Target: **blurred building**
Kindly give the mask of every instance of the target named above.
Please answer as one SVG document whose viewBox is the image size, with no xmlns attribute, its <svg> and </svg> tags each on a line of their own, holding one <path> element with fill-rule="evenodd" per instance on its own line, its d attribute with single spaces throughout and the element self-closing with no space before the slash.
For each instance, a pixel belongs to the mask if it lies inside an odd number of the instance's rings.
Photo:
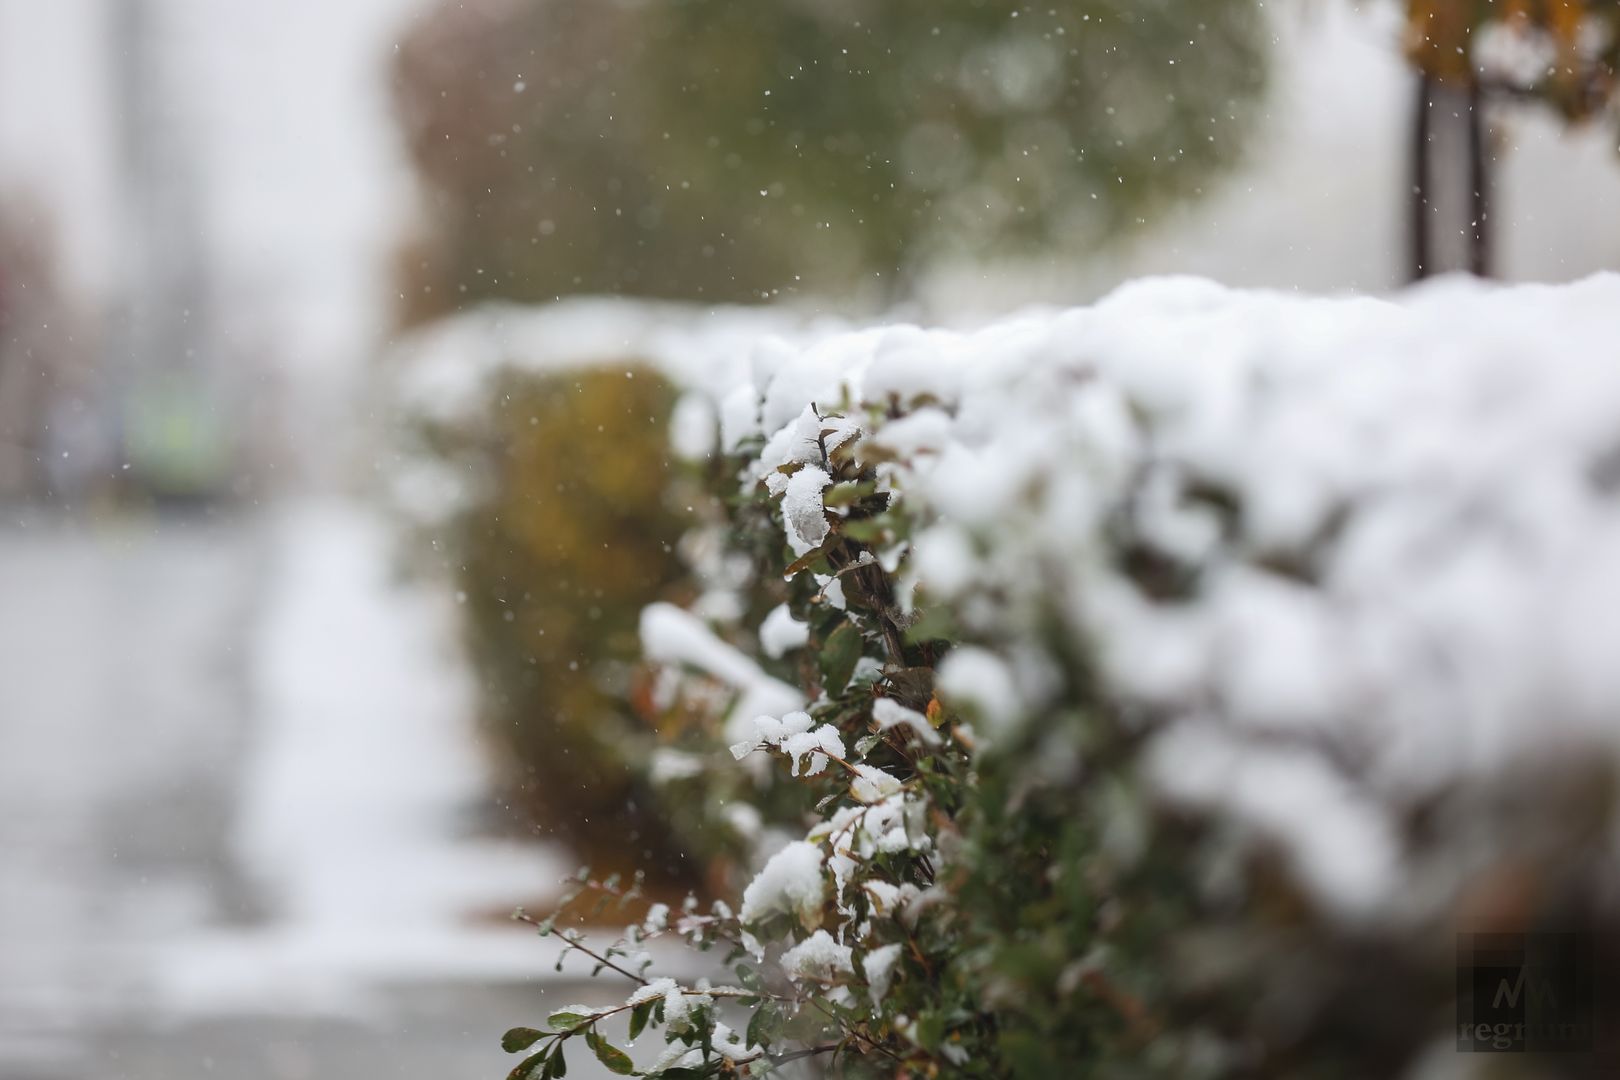
<svg viewBox="0 0 1620 1080">
<path fill-rule="evenodd" d="M 395 29 L 417 0 L 292 0 L 272 5 L 235 0 L 0 0 L 0 209 L 25 199 L 38 208 L 29 229 L 53 256 L 61 291 L 83 314 L 70 331 L 57 320 L 50 335 L 87 355 L 78 374 L 42 373 L 37 346 L 27 363 L 0 366 L 0 490 L 64 493 L 109 485 L 175 497 L 211 496 L 249 488 L 263 478 L 329 472 L 332 434 L 350 430 L 366 360 L 388 321 L 390 302 L 384 268 L 410 190 L 395 145 L 385 77 Z M 9 334 L 48 322 L 34 296 L 8 302 Z M 29 430 L 12 440 L 8 423 L 14 413 Z"/>
<path fill-rule="evenodd" d="M 235 449 L 227 436 L 234 411 L 224 345 L 217 335 L 217 273 L 207 241 L 206 187 L 195 145 L 197 126 L 184 111 L 188 98 L 198 90 L 173 63 L 168 45 L 179 37 L 171 22 L 180 13 L 160 0 L 125 0 L 113 6 L 107 24 L 120 178 L 119 272 L 105 364 L 108 421 L 115 431 L 130 482 L 159 497 L 187 499 L 220 495 L 228 486 Z"/>
<path fill-rule="evenodd" d="M 78 471 L 89 466 L 101 424 L 91 400 L 95 389 L 99 332 L 94 308 L 111 279 L 105 235 L 112 219 L 112 171 L 105 102 L 105 76 L 92 5 L 69 1 L 56 5 L 32 5 L 0 0 L 0 496 L 41 493 L 60 484 L 72 484 Z M 62 78 L 63 69 L 83 73 L 84 79 Z"/>
</svg>

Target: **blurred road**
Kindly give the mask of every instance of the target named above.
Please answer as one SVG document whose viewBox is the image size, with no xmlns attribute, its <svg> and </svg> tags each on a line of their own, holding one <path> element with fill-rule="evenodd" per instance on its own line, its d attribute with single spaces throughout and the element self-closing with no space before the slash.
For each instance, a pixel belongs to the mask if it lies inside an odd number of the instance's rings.
<svg viewBox="0 0 1620 1080">
<path fill-rule="evenodd" d="M 85 1053 L 85 1015 L 116 1010 L 124 972 L 108 960 L 109 950 L 179 923 L 251 918 L 251 906 L 225 852 L 230 785 L 248 728 L 242 655 L 260 551 L 253 531 L 240 522 L 200 521 L 93 533 L 35 515 L 0 529 L 0 856 L 0 1063 L 9 1077 L 26 1061 L 59 1062 Z"/>
<path fill-rule="evenodd" d="M 506 973 L 435 970 L 434 963 L 478 952 L 455 938 L 425 940 L 425 915 L 397 932 L 404 964 L 353 1008 L 325 1008 L 307 988 L 328 987 L 330 946 L 356 937 L 344 908 L 292 916 L 258 868 L 245 867 L 240 838 L 244 790 L 263 793 L 266 756 L 343 771 L 344 743 L 320 743 L 296 725 L 276 734 L 256 658 L 266 617 L 334 623 L 332 633 L 353 633 L 356 622 L 308 602 L 331 598 L 373 603 L 382 586 L 347 579 L 376 560 L 353 521 L 330 513 L 297 520 L 291 533 L 259 515 L 126 520 L 94 525 L 5 508 L 0 516 L 0 1076 L 8 1080 L 230 1076 L 242 1080 L 286 1080 L 380 1074 L 403 1080 L 500 1078 L 512 1064 L 494 1043 L 505 1026 L 533 1022 L 551 1000 L 591 995 L 578 986 L 519 984 L 521 971 L 549 971 L 548 958 L 499 943 L 490 954 L 508 957 Z M 328 819 L 306 837 L 311 847 L 365 816 L 333 800 L 357 785 L 324 782 L 319 770 L 286 775 Z M 432 873 L 466 878 L 445 853 L 463 849 L 432 840 L 419 853 L 383 851 L 382 876 L 396 863 L 425 860 Z M 288 580 L 288 537 L 326 557 L 327 579 Z M 355 859 L 339 847 L 331 858 L 294 850 L 294 865 Z M 349 683 L 343 703 L 358 714 L 365 686 Z M 398 623 L 398 612 L 388 608 L 368 617 L 378 626 Z M 400 904 L 421 887 L 401 881 Z M 297 931 L 314 919 L 327 937 Z M 293 880 L 280 893 L 297 897 L 304 886 Z M 388 848 L 375 828 L 363 843 Z M 377 708 L 397 715 L 400 703 L 385 700 Z M 379 912 L 384 943 L 395 933 Z M 339 903 L 354 891 L 338 878 Z M 487 851 L 486 863 L 517 860 Z M 185 992 L 173 993 L 177 969 Z"/>
</svg>

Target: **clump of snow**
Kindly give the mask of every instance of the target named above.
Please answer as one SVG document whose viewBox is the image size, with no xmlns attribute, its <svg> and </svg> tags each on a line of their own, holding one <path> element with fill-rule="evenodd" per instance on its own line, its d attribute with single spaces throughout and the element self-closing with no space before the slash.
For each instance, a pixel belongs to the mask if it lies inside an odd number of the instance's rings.
<svg viewBox="0 0 1620 1080">
<path fill-rule="evenodd" d="M 791 760 L 793 775 L 813 776 L 823 771 L 831 760 L 843 760 L 847 755 L 837 728 L 827 724 L 812 728 L 813 720 L 807 713 L 797 711 L 784 715 L 780 720 L 769 716 L 758 716 L 754 722 L 754 736 L 731 745 L 731 753 L 739 760 L 761 747 L 776 747 Z"/>
<path fill-rule="evenodd" d="M 740 691 L 731 712 L 732 722 L 738 724 L 763 713 L 780 713 L 796 709 L 804 703 L 798 690 L 765 674 L 756 662 L 722 640 L 697 617 L 671 604 L 657 603 L 647 607 L 641 615 L 640 630 L 644 653 L 649 659 L 663 663 L 689 665 Z"/>
<path fill-rule="evenodd" d="M 822 494 L 831 481 L 829 474 L 822 468 L 815 466 L 804 466 L 787 479 L 782 496 L 783 519 L 788 542 L 797 555 L 802 555 L 820 545 L 825 540 L 829 530 Z"/>
<path fill-rule="evenodd" d="M 942 740 L 923 714 L 903 706 L 889 698 L 878 698 L 873 702 L 872 713 L 881 730 L 889 730 L 898 727 L 908 730 L 925 746 L 938 746 Z"/>
<path fill-rule="evenodd" d="M 807 624 L 794 618 L 785 603 L 772 610 L 759 628 L 760 645 L 766 655 L 774 659 L 780 658 L 790 651 L 804 646 L 809 641 L 809 628 Z"/>
<path fill-rule="evenodd" d="M 652 752 L 649 768 L 649 776 L 654 783 L 662 784 L 698 776 L 703 773 L 703 761 L 696 755 L 667 747 L 659 747 Z"/>
<path fill-rule="evenodd" d="M 1396 830 L 1384 809 L 1359 792 L 1319 756 L 1287 746 L 1246 746 L 1203 725 L 1186 724 L 1170 730 L 1155 740 L 1148 758 L 1148 773 L 1171 799 L 1191 807 L 1227 805 L 1238 820 L 1281 847 L 1301 879 L 1341 915 L 1354 920 L 1378 914 L 1405 881 Z"/>
<path fill-rule="evenodd" d="M 642 924 L 644 930 L 649 933 L 657 933 L 667 929 L 670 910 L 667 904 L 661 902 L 650 905 Z"/>
<path fill-rule="evenodd" d="M 759 455 L 753 470 L 755 474 L 764 477 L 786 466 L 824 464 L 832 453 L 861 434 L 861 427 L 847 416 L 827 415 L 812 404 L 804 407 L 797 417 L 772 435 Z"/>
<path fill-rule="evenodd" d="M 722 813 L 724 820 L 740 837 L 750 841 L 758 839 L 762 831 L 762 816 L 757 808 L 745 802 L 733 801 L 726 805 Z"/>
<path fill-rule="evenodd" d="M 687 392 L 677 401 L 670 419 L 670 443 L 678 456 L 687 461 L 701 461 L 714 453 L 719 435 L 716 405 L 700 393 Z"/>
<path fill-rule="evenodd" d="M 827 766 L 830 759 L 845 759 L 846 753 L 837 728 L 831 725 L 822 725 L 812 730 L 789 736 L 782 740 L 780 747 L 792 762 L 792 774 L 796 776 L 803 775 L 808 776 L 819 775 Z M 803 760 L 808 756 L 808 766 Z"/>
<path fill-rule="evenodd" d="M 862 968 L 868 983 L 870 996 L 875 1007 L 881 1007 L 882 999 L 886 997 L 892 982 L 893 970 L 902 952 L 902 946 L 898 944 L 888 944 L 872 950 L 863 958 Z"/>
<path fill-rule="evenodd" d="M 898 779 L 876 767 L 860 763 L 853 766 L 856 776 L 855 780 L 851 783 L 851 793 L 859 802 L 871 804 L 901 791 L 901 783 Z"/>
<path fill-rule="evenodd" d="M 940 665 L 936 683 L 940 692 L 956 701 L 976 707 L 993 731 L 1005 727 L 1014 721 L 1022 711 L 1021 696 L 1012 673 L 1005 662 L 993 652 L 979 647 L 967 646 L 951 651 Z"/>
<path fill-rule="evenodd" d="M 758 749 L 766 746 L 781 747 L 785 740 L 810 731 L 814 722 L 808 713 L 797 710 L 783 714 L 780 718 L 768 715 L 754 717 L 751 736 L 734 744 L 730 748 L 734 757 L 739 760 Z"/>
<path fill-rule="evenodd" d="M 677 1034 L 689 1029 L 694 1019 L 693 1014 L 698 1010 L 712 1005 L 714 1000 L 709 994 L 698 992 L 689 992 L 677 985 L 667 989 L 663 995 L 665 1024 L 668 1031 Z"/>
<path fill-rule="evenodd" d="M 634 990 L 626 999 L 624 1004 L 632 1006 L 663 997 L 672 991 L 677 989 L 678 985 L 674 979 L 666 977 L 662 977 L 650 981 Z"/>
<path fill-rule="evenodd" d="M 784 972 L 791 980 L 827 980 L 840 973 L 852 971 L 852 947 L 838 943 L 825 929 L 819 929 L 783 955 L 781 965 Z"/>
<path fill-rule="evenodd" d="M 793 841 L 775 854 L 745 889 L 740 917 L 744 924 L 754 924 L 774 914 L 791 914 L 807 927 L 819 924 L 826 897 L 826 884 L 823 868 L 823 857 L 819 845 L 805 841 Z"/>
</svg>

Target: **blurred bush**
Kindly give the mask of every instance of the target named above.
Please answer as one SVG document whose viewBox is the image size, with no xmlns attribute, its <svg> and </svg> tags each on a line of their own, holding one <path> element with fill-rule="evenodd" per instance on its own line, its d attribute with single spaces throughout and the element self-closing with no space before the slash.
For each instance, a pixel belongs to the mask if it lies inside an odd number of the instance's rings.
<svg viewBox="0 0 1620 1080">
<path fill-rule="evenodd" d="M 1040 247 L 1083 253 L 1121 233 L 1169 199 L 1194 195 L 1239 152 L 1263 71 L 1264 24 L 1255 0 L 1144 4 L 1121 0 L 1087 0 L 1033 7 L 1001 0 L 542 0 L 459 0 L 441 3 L 403 42 L 397 68 L 397 102 L 413 160 L 425 184 L 426 231 L 401 259 L 408 320 L 488 297 L 543 300 L 586 291 L 684 299 L 755 301 L 794 291 L 894 300 L 905 295 L 911 276 L 933 259 Z"/>
<path fill-rule="evenodd" d="M 747 508 L 726 505 L 730 463 L 707 454 L 716 418 L 692 387 L 730 378 L 736 369 L 713 364 L 713 333 L 719 327 L 739 341 L 807 325 L 805 320 L 763 308 L 709 308 L 581 298 L 541 309 L 493 305 L 427 327 L 401 341 L 393 357 L 393 410 L 408 422 L 391 430 L 402 452 L 389 476 L 394 507 L 414 535 L 414 560 L 449 578 L 459 594 L 466 642 L 479 676 L 480 709 L 501 786 L 541 830 L 573 844 L 594 866 L 721 888 L 770 822 L 793 822 L 797 801 L 747 773 L 713 771 L 678 748 L 706 730 L 718 700 L 730 700 L 739 667 L 780 688 L 797 680 L 798 660 L 760 654 L 748 630 L 788 597 L 787 583 L 756 573 L 775 548 L 753 553 L 759 535 Z M 733 639 L 748 652 L 714 677 L 671 679 L 643 660 L 637 621 L 653 601 L 673 601 L 738 630 Z"/>
<path fill-rule="evenodd" d="M 426 435 L 434 453 L 472 478 L 477 494 L 432 533 L 461 594 L 466 632 L 480 681 L 483 718 L 505 786 L 542 828 L 576 844 L 605 866 L 616 859 L 684 878 L 681 856 L 690 845 L 678 840 L 631 761 L 644 760 L 650 731 L 629 708 L 639 612 L 648 602 L 679 593 L 684 571 L 674 547 L 687 523 L 668 464 L 668 419 L 673 393 L 657 373 L 620 367 L 504 377 L 489 398 L 491 407 L 463 425 L 433 425 Z"/>
</svg>

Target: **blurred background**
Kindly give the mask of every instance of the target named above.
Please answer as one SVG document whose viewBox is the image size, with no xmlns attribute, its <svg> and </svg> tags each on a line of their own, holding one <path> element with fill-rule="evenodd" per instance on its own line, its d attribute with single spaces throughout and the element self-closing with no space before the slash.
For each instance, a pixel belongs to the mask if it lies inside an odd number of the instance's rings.
<svg viewBox="0 0 1620 1080">
<path fill-rule="evenodd" d="M 541 904 L 579 860 L 651 864 L 669 889 L 699 884 L 726 846 L 658 802 L 632 758 L 635 612 L 684 586 L 671 546 L 686 524 L 654 496 L 668 436 L 621 419 L 669 412 L 668 391 L 652 380 L 517 386 L 470 428 L 428 430 L 391 390 L 420 335 L 475 305 L 609 295 L 693 305 L 773 305 L 800 314 L 968 323 L 1029 305 L 1084 303 L 1143 273 L 1197 273 L 1241 286 L 1379 292 L 1442 270 L 1557 282 L 1620 265 L 1620 163 L 1607 68 L 1557 12 L 1614 20 L 1607 5 L 1523 5 L 1534 34 L 1493 33 L 1486 2 L 999 0 L 281 0 L 0 0 L 0 1076 L 318 1077 L 382 1068 L 399 1077 L 499 1075 L 493 1034 L 531 1013 L 551 963 L 538 944 L 501 921 L 515 903 Z M 433 453 L 481 478 L 434 502 L 414 466 Z M 611 353 L 625 308 L 570 308 Z M 600 492 L 557 544 L 555 491 Z"/>
</svg>

